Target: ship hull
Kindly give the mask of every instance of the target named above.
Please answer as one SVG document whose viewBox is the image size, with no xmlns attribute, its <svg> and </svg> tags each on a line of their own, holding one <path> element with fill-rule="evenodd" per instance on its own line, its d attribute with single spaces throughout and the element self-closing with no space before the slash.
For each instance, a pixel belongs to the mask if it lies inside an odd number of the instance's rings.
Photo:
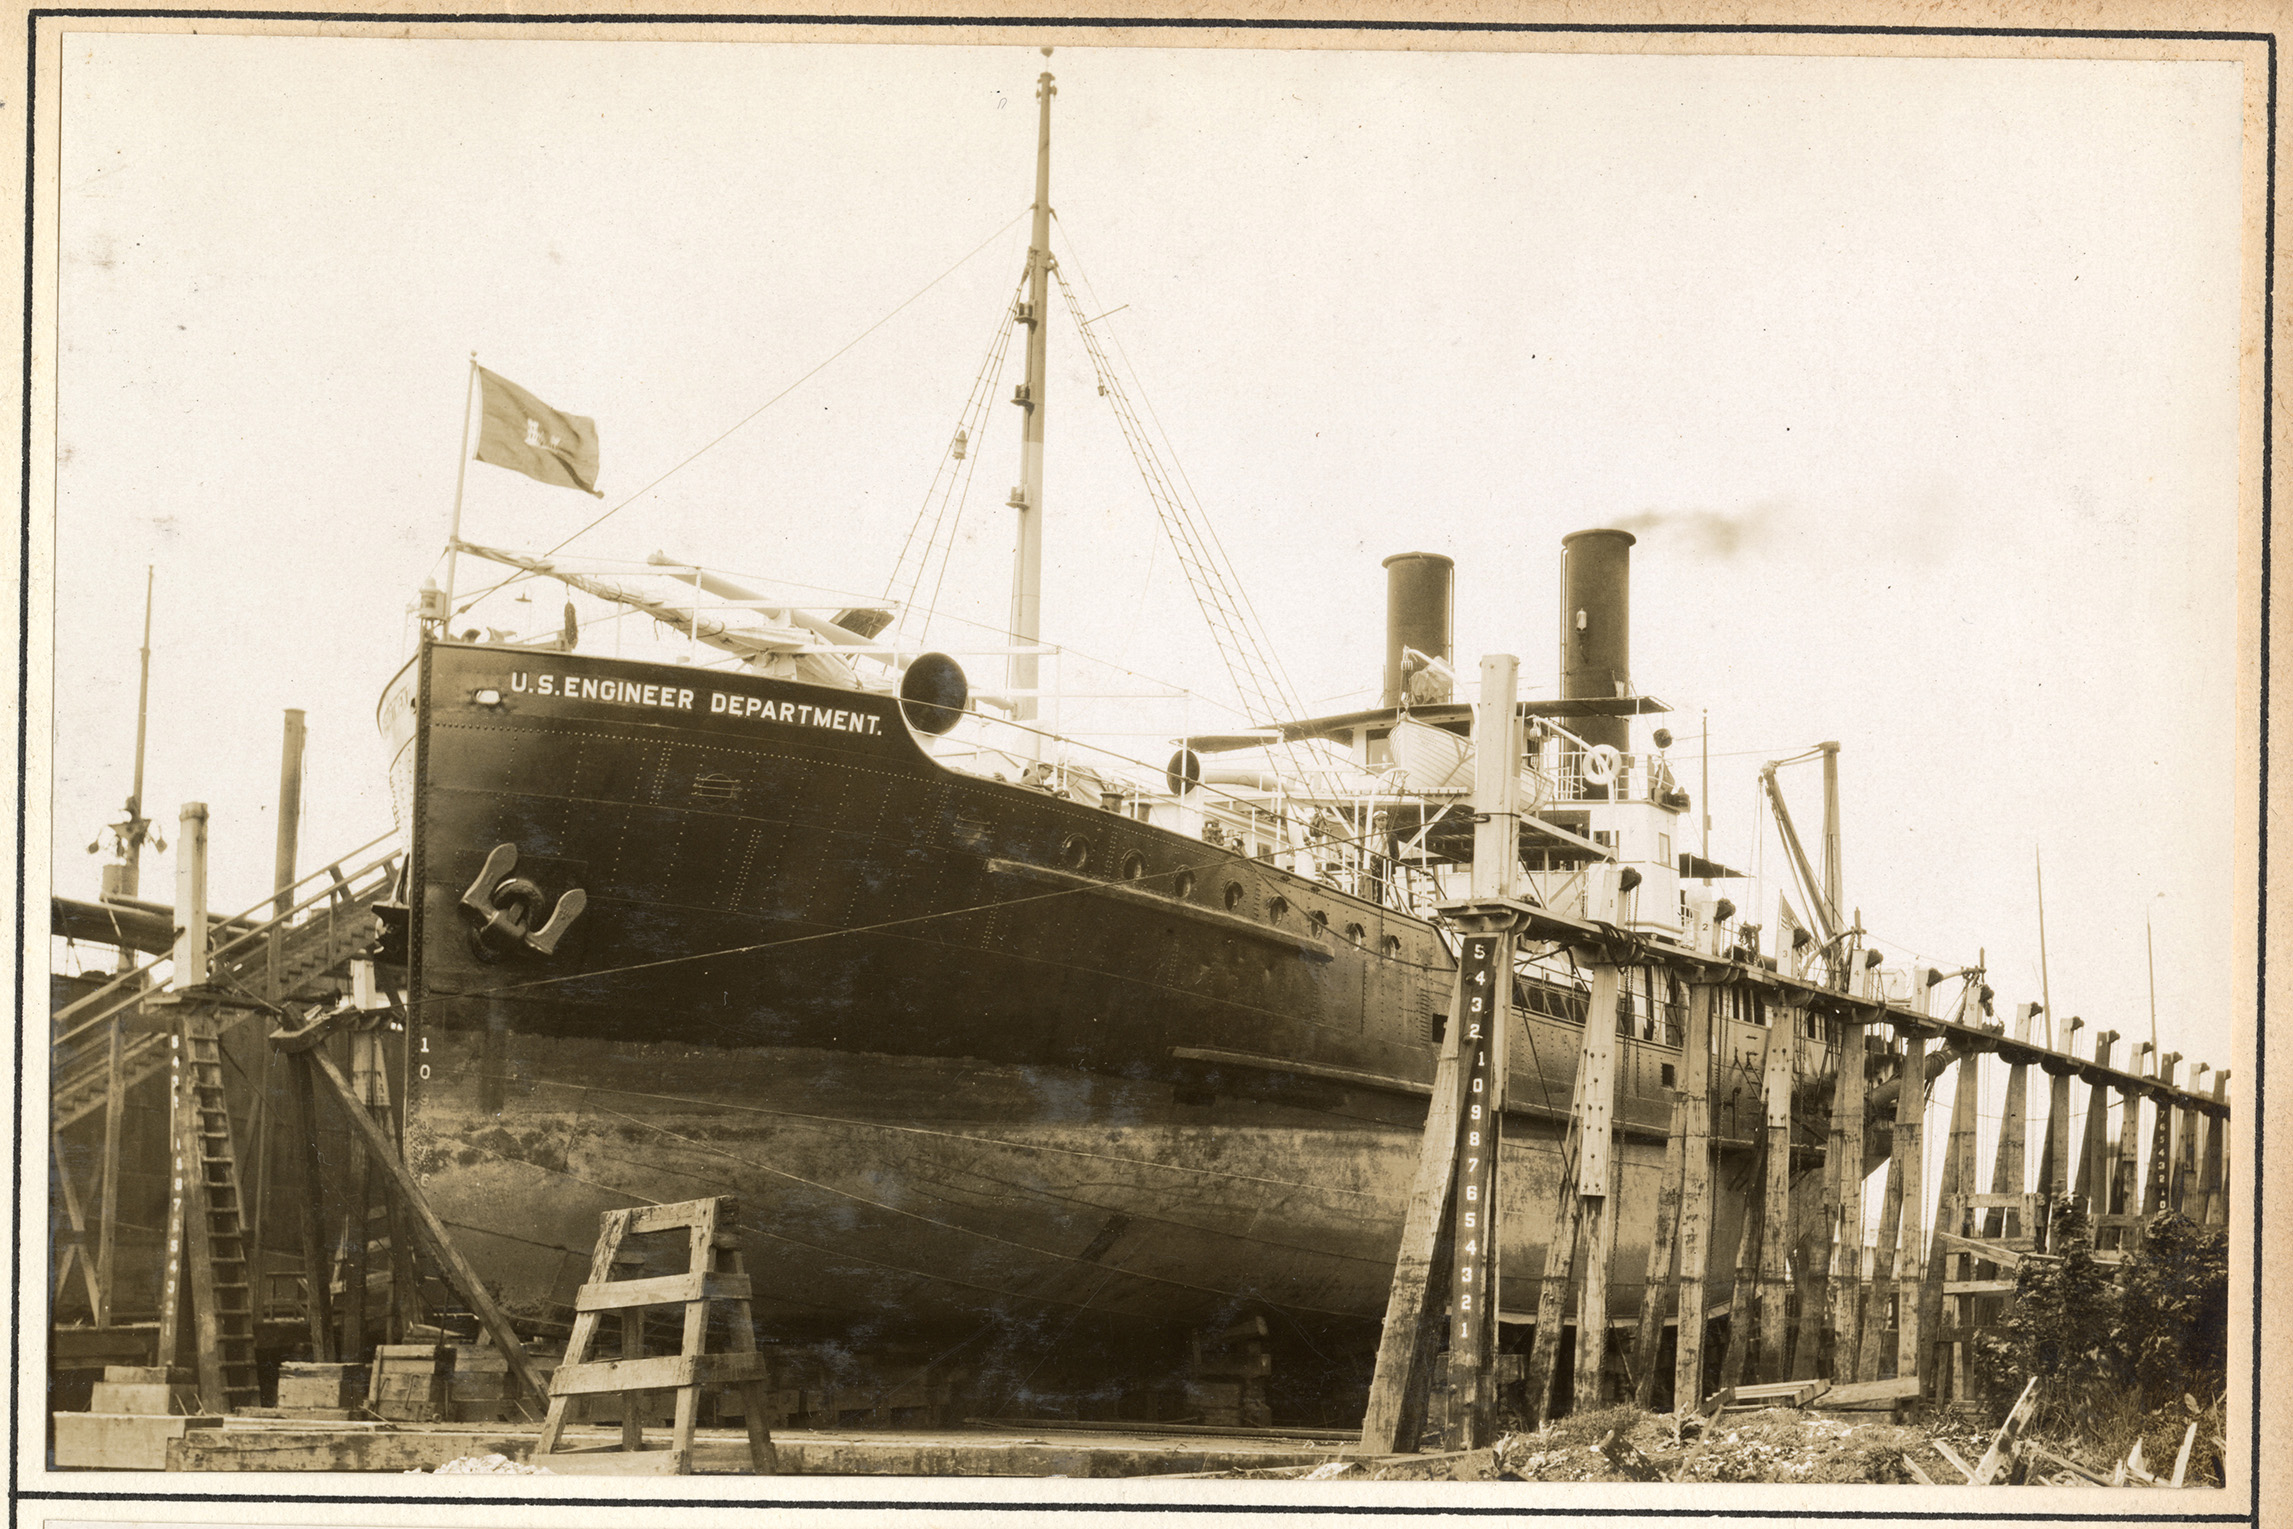
<svg viewBox="0 0 2293 1529">
<path fill-rule="evenodd" d="M 1431 926 L 1301 877 L 1094 806 L 945 770 L 923 751 L 888 698 L 738 675 L 434 643 L 384 696 L 415 881 L 409 1021 L 399 1062 L 407 1153 L 431 1197 L 511 1308 L 544 1321 L 569 1311 L 603 1209 L 716 1194 L 740 1195 L 762 1330 L 773 1337 L 896 1343 L 1050 1343 L 1078 1319 L 1178 1331 L 1259 1309 L 1373 1338 L 1385 1304 L 1454 965 Z M 1581 1029 L 1526 1013 L 1509 1084 L 1500 1308 L 1534 1311 Z M 1678 1048 L 1629 1037 L 1618 1044 L 1619 1203 L 1610 1311 L 1638 1309 Z M 545 908 L 577 889 L 588 904 L 549 954 L 521 946 L 464 905 L 492 852 L 506 843 Z M 1732 1249 L 1742 1195 L 1723 1172 L 1712 1246 Z M 1728 1100 L 1714 1122 L 1723 1138 L 1749 1128 Z"/>
</svg>

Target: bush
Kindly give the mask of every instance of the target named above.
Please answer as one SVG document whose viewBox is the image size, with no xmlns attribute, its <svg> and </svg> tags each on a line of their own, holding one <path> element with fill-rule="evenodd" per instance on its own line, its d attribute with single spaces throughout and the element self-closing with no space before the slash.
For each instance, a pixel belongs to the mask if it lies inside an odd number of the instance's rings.
<svg viewBox="0 0 2293 1529">
<path fill-rule="evenodd" d="M 2095 1261 L 2087 1217 L 2066 1199 L 2053 1208 L 2053 1257 L 2025 1259 L 2017 1270 L 2015 1302 L 2003 1322 L 1976 1339 L 1974 1365 L 2003 1414 L 2034 1375 L 2038 1379 L 2036 1427 L 2102 1442 L 2097 1432 L 2125 1440 L 2159 1430 L 2172 1433 L 2174 1446 L 2188 1421 L 2217 1409 L 2226 1387 L 2228 1236 L 2168 1212 L 2147 1224 L 2140 1250 L 2115 1267 Z"/>
<path fill-rule="evenodd" d="M 2031 1376 L 2039 1379 L 2037 1424 L 2060 1426 L 2097 1412 L 2125 1390 L 2129 1378 L 2123 1346 L 2116 1341 L 2122 1294 L 2110 1268 L 2095 1261 L 2087 1217 L 2067 1200 L 2054 1207 L 2052 1244 L 2059 1257 L 2027 1258 L 2017 1267 L 2015 1299 L 2003 1321 L 1974 1340 L 1975 1373 L 2002 1412 L 2013 1405 Z"/>
<path fill-rule="evenodd" d="M 2125 1351 L 2145 1410 L 2173 1407 L 2187 1395 L 2198 1408 L 2224 1391 L 2227 1364 L 2228 1240 L 2225 1230 L 2201 1228 L 2177 1214 L 2156 1217 L 2146 1229 L 2141 1251 L 2124 1266 L 2117 1339 Z"/>
</svg>

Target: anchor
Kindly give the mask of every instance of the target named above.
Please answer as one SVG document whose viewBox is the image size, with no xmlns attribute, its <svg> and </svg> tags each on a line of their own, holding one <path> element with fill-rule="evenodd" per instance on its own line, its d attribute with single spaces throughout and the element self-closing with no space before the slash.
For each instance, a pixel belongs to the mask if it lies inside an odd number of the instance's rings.
<svg viewBox="0 0 2293 1529">
<path fill-rule="evenodd" d="M 510 876 L 517 863 L 516 846 L 503 842 L 490 851 L 478 875 L 460 898 L 461 908 L 476 921 L 472 934 L 473 950 L 483 958 L 492 959 L 500 952 L 521 947 L 546 956 L 554 954 L 557 944 L 586 906 L 586 892 L 576 887 L 562 895 L 545 923 L 533 929 L 530 922 L 548 900 L 540 887 L 528 878 Z"/>
</svg>

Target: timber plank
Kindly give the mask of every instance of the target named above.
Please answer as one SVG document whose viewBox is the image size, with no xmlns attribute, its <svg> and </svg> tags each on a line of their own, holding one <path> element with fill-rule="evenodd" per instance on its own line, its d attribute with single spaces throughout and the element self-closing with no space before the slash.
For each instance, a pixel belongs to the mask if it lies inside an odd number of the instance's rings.
<svg viewBox="0 0 2293 1529">
<path fill-rule="evenodd" d="M 575 1305 L 576 1311 L 606 1311 L 701 1300 L 748 1299 L 752 1295 L 750 1278 L 745 1274 L 702 1271 L 657 1277 L 615 1281 L 600 1286 L 587 1284 L 578 1292 Z"/>
<path fill-rule="evenodd" d="M 767 1365 L 762 1354 L 728 1352 L 713 1354 L 683 1354 L 560 1365 L 550 1383 L 553 1397 L 729 1384 L 767 1378 Z"/>
</svg>

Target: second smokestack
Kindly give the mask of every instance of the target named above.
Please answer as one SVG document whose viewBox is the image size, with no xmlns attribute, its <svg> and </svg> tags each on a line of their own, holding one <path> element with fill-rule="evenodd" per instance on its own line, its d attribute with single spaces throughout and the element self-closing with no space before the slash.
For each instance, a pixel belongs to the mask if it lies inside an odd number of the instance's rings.
<svg viewBox="0 0 2293 1529">
<path fill-rule="evenodd" d="M 1445 555 L 1416 552 L 1391 556 L 1382 563 L 1388 574 L 1388 623 L 1382 706 L 1390 708 L 1403 704 L 1405 696 L 1412 705 L 1451 700 L 1454 688 L 1449 680 L 1431 672 L 1413 677 L 1405 668 L 1405 649 L 1412 649 L 1451 665 L 1453 561 Z"/>
<path fill-rule="evenodd" d="M 1576 532 L 1562 537 L 1562 611 L 1560 694 L 1563 699 L 1617 698 L 1634 694 L 1630 674 L 1629 551 L 1636 537 L 1623 530 L 1596 529 Z M 1589 745 L 1606 744 L 1622 752 L 1629 749 L 1629 719 L 1620 716 L 1573 719 L 1566 725 Z"/>
</svg>

